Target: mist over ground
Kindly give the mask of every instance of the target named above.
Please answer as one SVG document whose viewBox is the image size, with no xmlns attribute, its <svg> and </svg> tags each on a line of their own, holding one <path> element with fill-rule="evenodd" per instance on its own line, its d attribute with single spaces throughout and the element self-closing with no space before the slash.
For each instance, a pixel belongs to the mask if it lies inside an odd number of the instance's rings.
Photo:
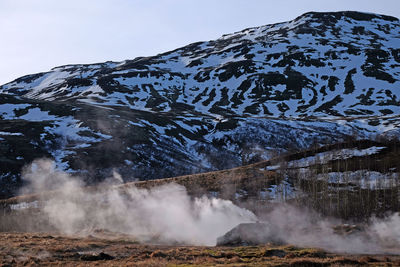
<svg viewBox="0 0 400 267">
<path fill-rule="evenodd" d="M 23 176 L 28 185 L 22 189 L 22 192 L 36 193 L 51 190 L 59 190 L 55 197 L 44 202 L 43 210 L 48 217 L 51 224 L 62 233 L 88 235 L 94 230 L 99 229 L 128 234 L 143 242 L 175 243 L 197 245 L 215 245 L 216 238 L 240 223 L 256 221 L 256 217 L 252 212 L 236 206 L 230 201 L 221 199 L 204 197 L 192 199 L 187 193 L 185 187 L 175 184 L 170 184 L 154 188 L 150 190 L 134 188 L 129 188 L 121 192 L 116 186 L 105 192 L 89 192 L 85 190 L 81 181 L 55 169 L 54 162 L 42 159 L 34 162 L 26 169 Z"/>
<path fill-rule="evenodd" d="M 398 253 L 400 246 L 400 217 L 398 213 L 391 214 L 384 219 L 371 218 L 369 224 L 359 231 L 348 235 L 335 233 L 335 226 L 342 224 L 341 220 L 330 218 L 324 218 L 317 213 L 305 208 L 301 208 L 285 204 L 270 204 L 275 206 L 271 212 L 256 215 L 249 210 L 240 207 L 227 200 L 204 196 L 196 199 L 188 195 L 185 187 L 174 183 L 147 189 L 132 187 L 122 189 L 116 185 L 109 186 L 107 190 L 88 190 L 80 179 L 58 170 L 54 162 L 41 158 L 25 168 L 23 176 L 26 185 L 20 192 L 24 194 L 39 193 L 51 190 L 56 190 L 50 199 L 43 200 L 42 210 L 52 227 L 62 234 L 87 236 L 99 229 L 117 233 L 127 234 L 141 242 L 148 243 L 196 245 L 214 246 L 217 239 L 241 223 L 256 223 L 260 221 L 266 225 L 259 234 L 272 241 L 278 240 L 283 244 L 292 244 L 297 246 L 322 248 L 332 252 L 365 253 Z M 116 173 L 105 184 L 119 182 L 118 174 Z"/>
</svg>

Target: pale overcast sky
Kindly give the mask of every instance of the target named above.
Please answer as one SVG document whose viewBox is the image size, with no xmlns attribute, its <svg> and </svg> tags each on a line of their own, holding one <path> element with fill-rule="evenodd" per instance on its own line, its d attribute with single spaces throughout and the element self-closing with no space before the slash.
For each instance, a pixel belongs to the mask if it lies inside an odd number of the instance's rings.
<svg viewBox="0 0 400 267">
<path fill-rule="evenodd" d="M 338 0 L 332 1 L 316 0 L 203 0 L 41 0 L 0 0 L 0 85 L 24 75 L 48 70 L 56 66 L 77 63 L 91 63 L 109 61 L 120 61 L 137 57 L 153 55 L 180 47 L 193 42 L 215 39 L 226 33 L 234 32 L 245 28 L 290 20 L 308 11 L 328 11 L 351 10 L 378 13 L 400 17 L 400 0 Z"/>
</svg>

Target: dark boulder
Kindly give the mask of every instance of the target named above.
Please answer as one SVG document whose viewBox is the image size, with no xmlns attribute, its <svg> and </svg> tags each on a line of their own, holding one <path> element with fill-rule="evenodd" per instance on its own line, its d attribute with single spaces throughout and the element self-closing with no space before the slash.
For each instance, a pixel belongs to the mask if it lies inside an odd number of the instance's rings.
<svg viewBox="0 0 400 267">
<path fill-rule="evenodd" d="M 114 258 L 114 257 L 103 252 L 100 253 L 96 255 L 90 255 L 86 254 L 81 256 L 80 259 L 83 261 L 94 261 L 109 260 L 113 260 Z"/>
<path fill-rule="evenodd" d="M 269 243 L 280 244 L 284 243 L 282 239 L 278 237 L 277 233 L 278 233 L 277 229 L 271 225 L 266 223 L 242 223 L 235 227 L 231 230 L 222 236 L 217 239 L 217 246 L 240 246 L 259 245 Z"/>
</svg>

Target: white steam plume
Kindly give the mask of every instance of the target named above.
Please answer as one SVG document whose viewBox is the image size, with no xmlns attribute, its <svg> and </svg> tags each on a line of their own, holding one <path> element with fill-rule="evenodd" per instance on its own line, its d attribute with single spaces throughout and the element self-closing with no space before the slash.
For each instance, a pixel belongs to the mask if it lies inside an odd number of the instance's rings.
<svg viewBox="0 0 400 267">
<path fill-rule="evenodd" d="M 197 245 L 215 245 L 216 238 L 240 223 L 256 221 L 256 216 L 250 211 L 237 207 L 230 201 L 206 197 L 191 199 L 188 195 L 184 187 L 176 184 L 169 184 L 154 188 L 150 190 L 134 188 L 127 188 L 123 190 L 113 187 L 106 191 L 96 192 L 85 190 L 81 182 L 65 173 L 56 170 L 54 163 L 48 160 L 35 160 L 30 166 L 26 168 L 23 177 L 28 184 L 22 191 L 26 193 L 36 193 L 51 190 L 58 190 L 51 199 L 44 201 L 43 211 L 50 221 L 51 225 L 63 233 L 70 234 L 90 234 L 93 229 L 102 229 L 131 235 L 142 241 L 152 241 L 166 243 L 177 243 Z"/>
<path fill-rule="evenodd" d="M 383 219 L 374 218 L 369 225 L 365 225 L 362 229 L 356 230 L 352 233 L 347 233 L 345 229 L 339 235 L 337 227 L 335 232 L 335 227 L 339 226 L 344 227 L 339 220 L 331 218 L 324 218 L 312 211 L 288 205 L 282 205 L 277 207 L 272 211 L 264 216 L 264 220 L 269 226 L 263 234 L 272 237 L 285 243 L 306 247 L 318 247 L 332 252 L 347 253 L 400 253 L 400 217 L 397 212 L 388 217 Z"/>
</svg>

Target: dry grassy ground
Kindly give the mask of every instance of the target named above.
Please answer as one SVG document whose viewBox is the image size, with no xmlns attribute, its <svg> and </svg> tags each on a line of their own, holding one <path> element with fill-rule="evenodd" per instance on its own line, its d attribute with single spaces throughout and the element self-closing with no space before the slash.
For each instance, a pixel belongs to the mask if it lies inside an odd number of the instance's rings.
<svg viewBox="0 0 400 267">
<path fill-rule="evenodd" d="M 84 238 L 59 236 L 55 234 L 33 233 L 0 233 L 0 266 L 34 266 L 51 265 L 74 266 L 209 266 L 330 266 L 359 266 L 363 265 L 376 266 L 400 266 L 400 256 L 356 255 L 344 255 L 332 254 L 316 249 L 299 248 L 291 246 L 277 246 L 237 247 L 204 247 L 182 246 L 148 245 L 142 245 L 125 236 L 118 236 L 106 239 L 103 235 L 108 233 L 99 233 L 99 236 L 92 236 Z"/>
</svg>

